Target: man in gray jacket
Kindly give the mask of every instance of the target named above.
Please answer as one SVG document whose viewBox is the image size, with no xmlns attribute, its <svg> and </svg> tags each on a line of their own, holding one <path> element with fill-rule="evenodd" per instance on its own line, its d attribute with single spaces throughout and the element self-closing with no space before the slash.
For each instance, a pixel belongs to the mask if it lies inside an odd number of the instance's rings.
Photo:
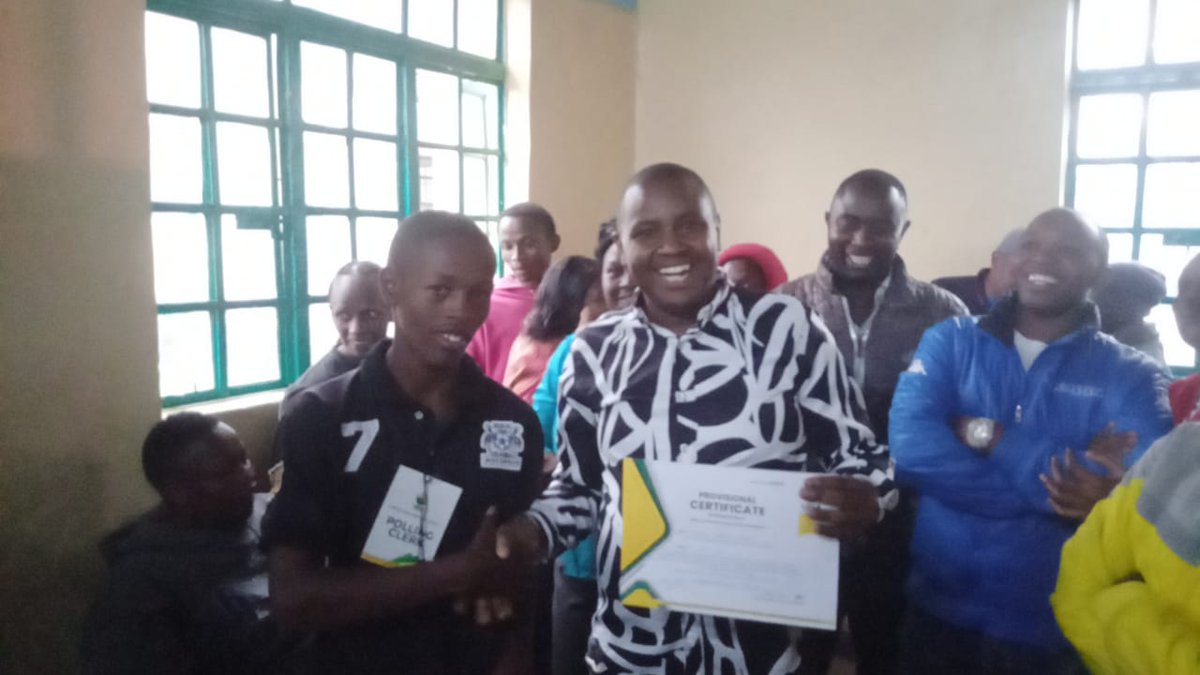
<svg viewBox="0 0 1200 675">
<path fill-rule="evenodd" d="M 896 177 L 879 169 L 866 169 L 849 176 L 838 187 L 825 217 L 829 244 L 816 271 L 780 286 L 779 292 L 795 296 L 820 317 L 829 328 L 865 401 L 870 425 L 877 438 L 888 438 L 888 413 L 899 376 L 907 367 L 925 330 L 948 317 L 968 314 L 965 305 L 948 291 L 909 277 L 897 250 L 909 226 L 906 189 Z M 860 675 L 895 673 L 899 628 L 904 606 L 903 585 L 907 570 L 908 544 L 913 513 L 911 495 L 902 497 L 901 503 L 859 547 L 849 550 L 843 569 L 842 601 L 848 616 Z M 837 635 L 809 633 L 805 640 L 805 672 L 824 673 L 831 658 Z"/>
</svg>

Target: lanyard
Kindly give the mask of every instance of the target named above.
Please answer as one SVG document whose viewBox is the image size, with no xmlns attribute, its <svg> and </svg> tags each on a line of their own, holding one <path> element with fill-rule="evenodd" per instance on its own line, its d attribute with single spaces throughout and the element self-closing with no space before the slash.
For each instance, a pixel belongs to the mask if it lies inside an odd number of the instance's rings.
<svg viewBox="0 0 1200 675">
<path fill-rule="evenodd" d="M 420 561 L 424 562 L 428 561 L 425 550 L 427 513 L 429 506 L 429 486 L 432 480 L 432 476 L 427 473 L 422 473 L 422 496 L 419 520 L 418 537 L 418 554 Z"/>
<path fill-rule="evenodd" d="M 865 349 L 873 323 L 881 308 L 882 300 L 891 280 L 889 275 L 876 289 L 871 313 L 861 325 L 856 323 L 852 316 L 848 301 L 845 295 L 840 296 L 842 306 L 853 347 L 853 352 L 851 360 L 851 376 L 861 389 L 864 385 L 866 365 Z"/>
</svg>

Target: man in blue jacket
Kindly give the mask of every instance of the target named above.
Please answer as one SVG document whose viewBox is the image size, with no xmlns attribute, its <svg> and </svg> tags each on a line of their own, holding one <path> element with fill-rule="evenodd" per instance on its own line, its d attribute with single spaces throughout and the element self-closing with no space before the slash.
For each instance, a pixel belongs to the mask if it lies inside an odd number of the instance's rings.
<svg viewBox="0 0 1200 675">
<path fill-rule="evenodd" d="M 1119 480 L 1121 472 L 1172 426 L 1164 375 L 1151 361 L 1098 331 L 1098 313 L 1086 296 L 1106 268 L 1107 242 L 1104 235 L 1067 209 L 1054 209 L 1036 216 L 1027 229 L 1017 269 L 1017 291 L 981 318 L 952 318 L 927 331 L 907 372 L 901 377 L 891 410 L 890 439 L 898 480 L 920 493 L 909 583 L 909 611 L 902 640 L 902 672 L 929 675 L 971 673 L 1081 673 L 1079 662 L 1056 626 L 1049 599 L 1055 585 L 1061 547 L 1090 509 Z"/>
</svg>

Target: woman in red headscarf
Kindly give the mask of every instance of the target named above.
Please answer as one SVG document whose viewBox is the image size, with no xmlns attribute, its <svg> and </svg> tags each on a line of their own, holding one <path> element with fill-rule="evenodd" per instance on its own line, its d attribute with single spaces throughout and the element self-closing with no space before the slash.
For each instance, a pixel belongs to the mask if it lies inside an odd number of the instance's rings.
<svg viewBox="0 0 1200 675">
<path fill-rule="evenodd" d="M 718 263 L 729 281 L 734 287 L 757 293 L 765 293 L 775 289 L 787 281 L 789 277 L 783 264 L 772 250 L 762 245 L 751 243 L 745 243 L 732 246 L 724 250 L 718 258 Z"/>
</svg>

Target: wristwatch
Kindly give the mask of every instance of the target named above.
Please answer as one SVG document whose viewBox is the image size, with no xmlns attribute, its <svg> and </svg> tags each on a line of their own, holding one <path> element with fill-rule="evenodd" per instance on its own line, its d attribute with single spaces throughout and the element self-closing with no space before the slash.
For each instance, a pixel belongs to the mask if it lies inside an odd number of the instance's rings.
<svg viewBox="0 0 1200 675">
<path fill-rule="evenodd" d="M 966 427 L 966 444 L 970 447 L 977 450 L 986 450 L 993 441 L 995 429 L 995 423 L 992 419 L 986 418 L 978 417 L 968 420 Z"/>
</svg>

